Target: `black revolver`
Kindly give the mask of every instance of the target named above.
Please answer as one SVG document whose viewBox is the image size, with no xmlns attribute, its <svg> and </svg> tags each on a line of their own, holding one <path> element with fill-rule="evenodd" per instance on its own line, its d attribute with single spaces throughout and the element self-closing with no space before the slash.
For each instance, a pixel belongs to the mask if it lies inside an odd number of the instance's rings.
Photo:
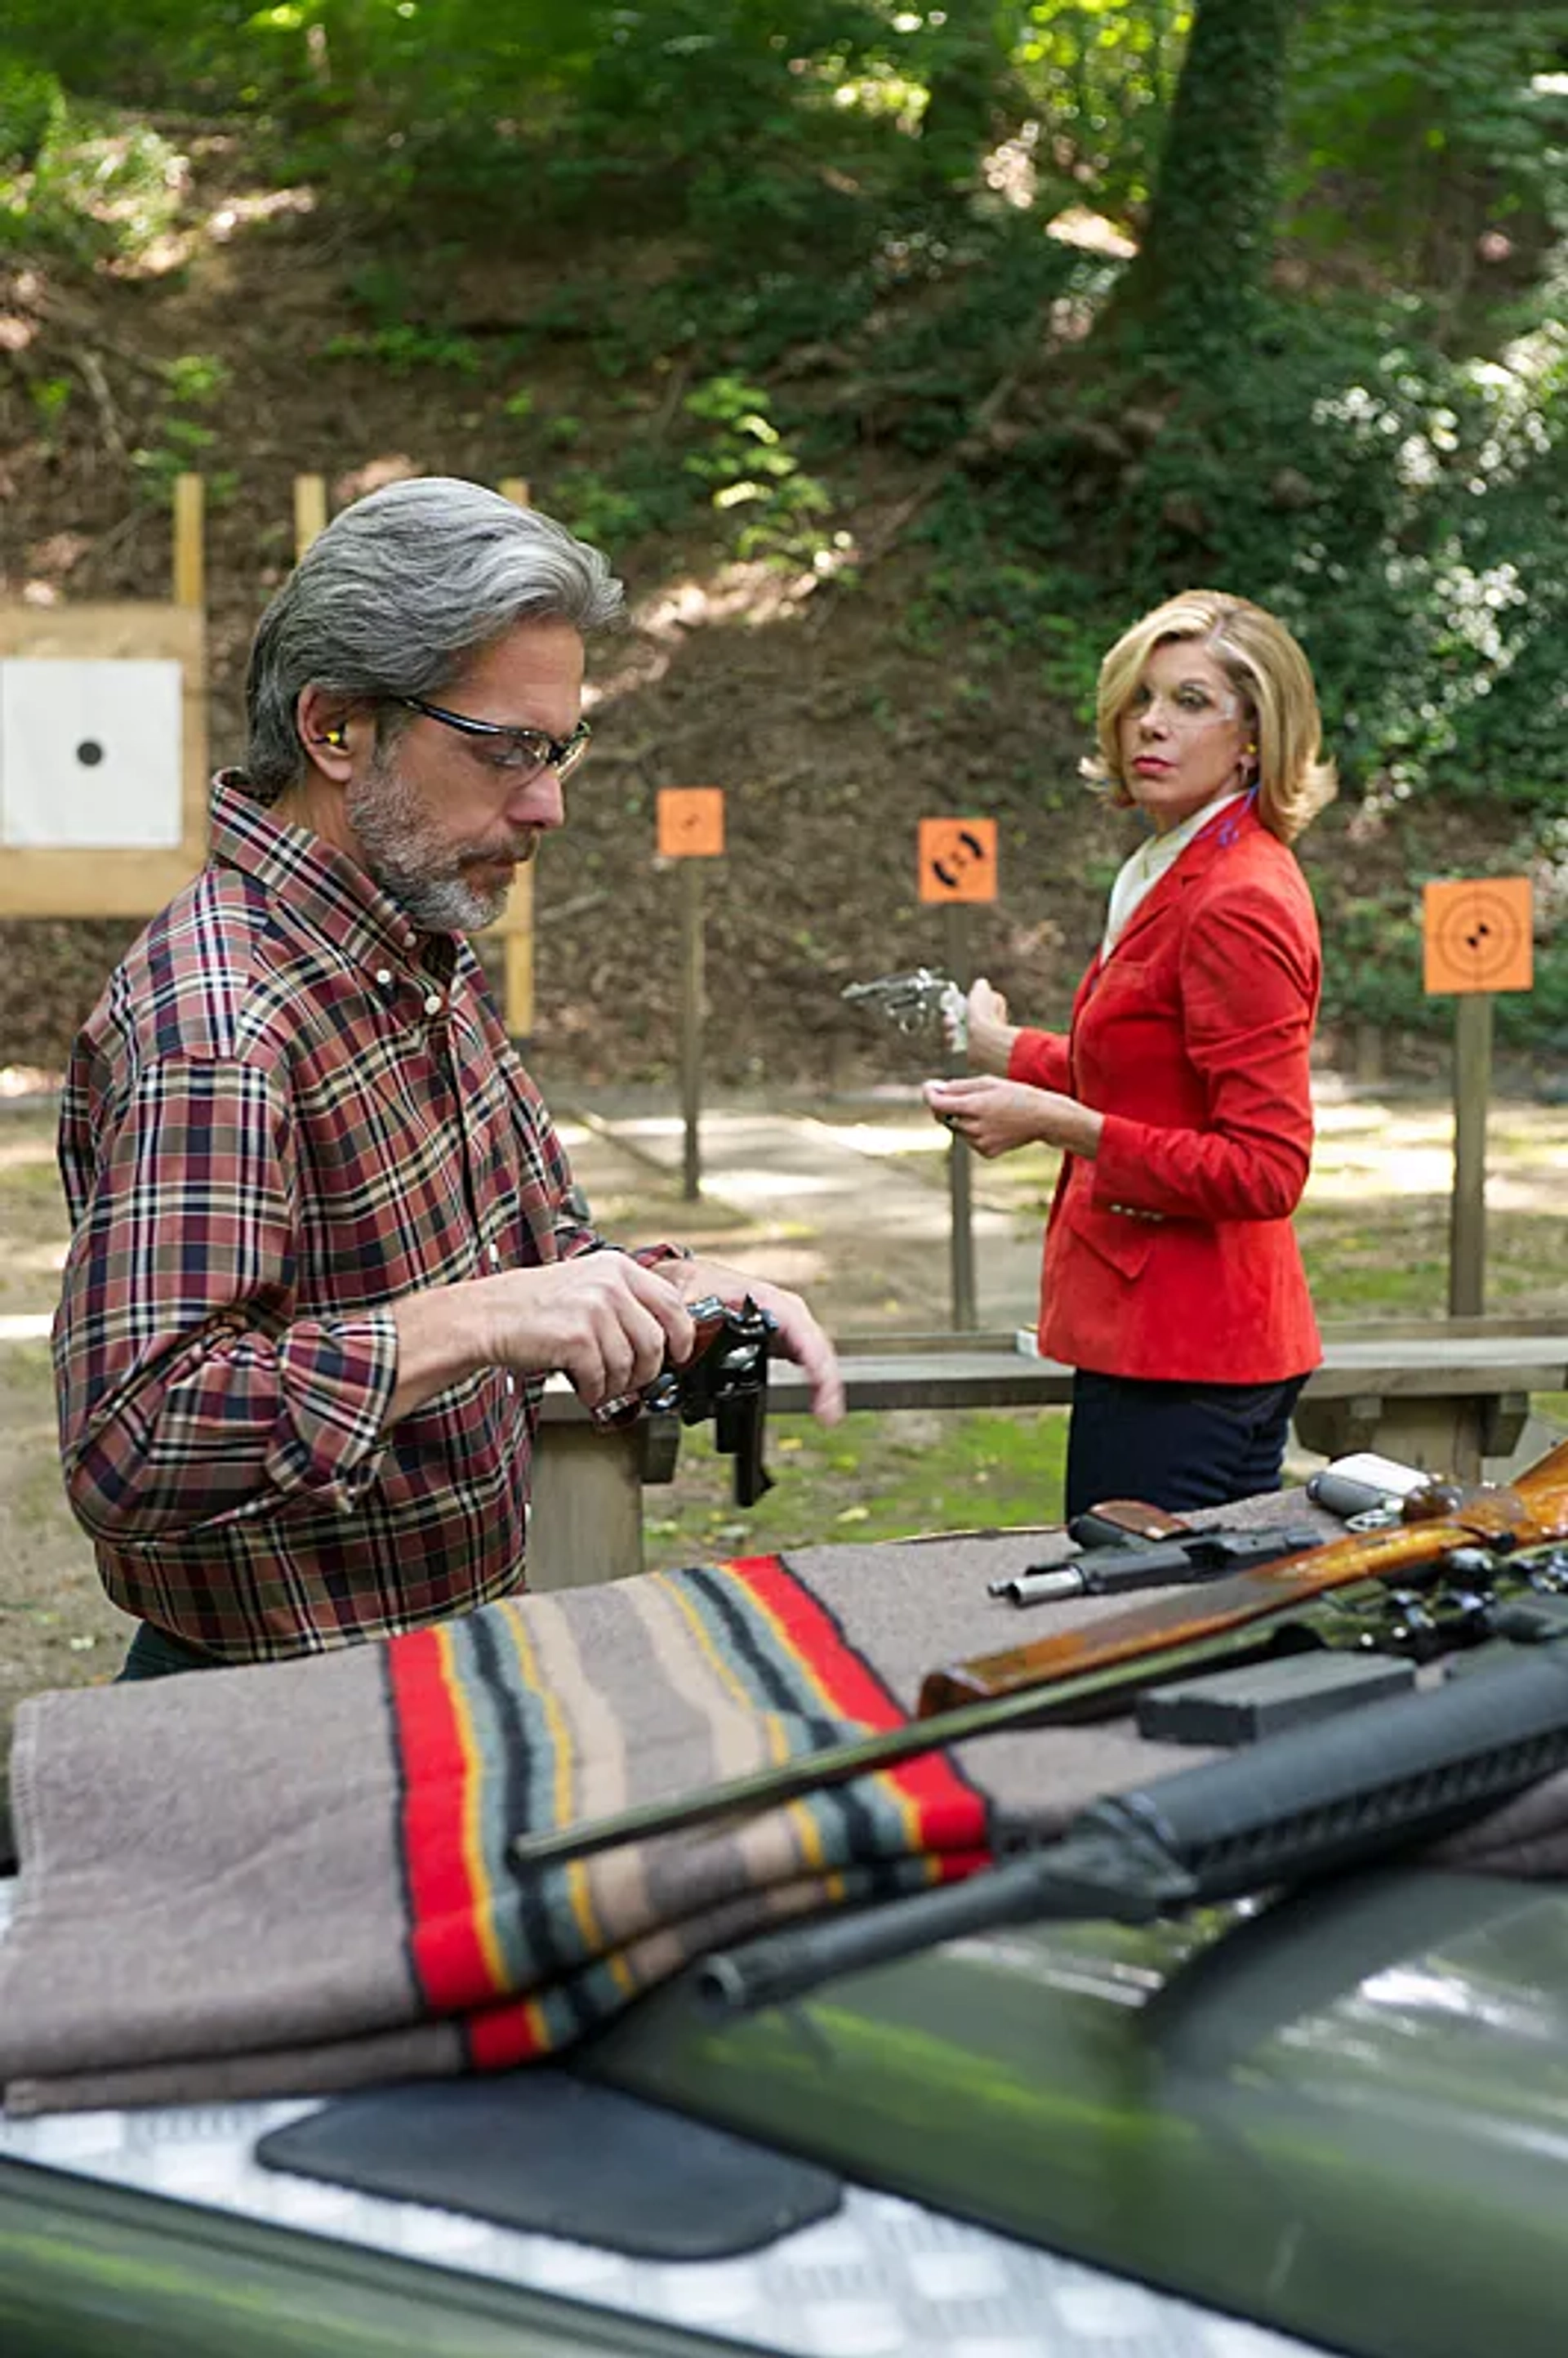
<svg viewBox="0 0 1568 2358">
<path fill-rule="evenodd" d="M 714 1418 L 716 1450 L 733 1458 L 733 1497 L 740 1507 L 753 1506 L 773 1485 L 763 1465 L 768 1355 L 776 1323 L 771 1314 L 759 1308 L 748 1295 L 737 1310 L 712 1295 L 687 1305 L 697 1333 L 692 1353 L 683 1365 L 667 1361 L 656 1379 L 640 1390 L 605 1402 L 592 1412 L 595 1422 L 618 1430 L 644 1416 L 677 1415 L 685 1425 Z"/>
</svg>

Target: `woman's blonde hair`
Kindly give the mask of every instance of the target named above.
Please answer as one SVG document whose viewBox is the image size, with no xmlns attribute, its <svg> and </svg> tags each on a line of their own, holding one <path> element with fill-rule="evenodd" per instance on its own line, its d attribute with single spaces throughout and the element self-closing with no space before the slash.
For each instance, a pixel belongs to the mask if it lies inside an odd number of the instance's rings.
<svg viewBox="0 0 1568 2358">
<path fill-rule="evenodd" d="M 1119 638 L 1103 658 L 1098 679 L 1097 717 L 1098 755 L 1084 762 L 1084 774 L 1117 806 L 1133 803 L 1121 765 L 1119 726 L 1157 645 L 1173 641 L 1195 641 L 1218 663 L 1244 702 L 1257 744 L 1257 808 L 1261 822 L 1282 841 L 1291 843 L 1337 791 L 1336 768 L 1323 753 L 1321 719 L 1310 665 L 1293 635 L 1266 610 L 1243 598 L 1219 590 L 1195 589 L 1182 591 L 1148 613 Z"/>
</svg>

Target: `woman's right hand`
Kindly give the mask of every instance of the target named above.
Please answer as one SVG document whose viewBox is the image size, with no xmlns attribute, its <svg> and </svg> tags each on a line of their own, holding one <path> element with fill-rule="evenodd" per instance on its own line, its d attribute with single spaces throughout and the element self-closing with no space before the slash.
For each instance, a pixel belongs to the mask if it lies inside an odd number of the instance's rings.
<svg viewBox="0 0 1568 2358">
<path fill-rule="evenodd" d="M 1006 1076 L 1012 1049 L 1021 1027 L 1009 1024 L 1007 1000 L 984 977 L 976 979 L 968 995 L 968 1061 L 974 1071 Z"/>
</svg>

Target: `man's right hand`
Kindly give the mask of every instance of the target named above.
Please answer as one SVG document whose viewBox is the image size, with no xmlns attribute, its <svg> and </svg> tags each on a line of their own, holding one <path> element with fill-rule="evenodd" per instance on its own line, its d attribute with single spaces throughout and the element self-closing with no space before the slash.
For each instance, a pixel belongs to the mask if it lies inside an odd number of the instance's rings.
<svg viewBox="0 0 1568 2358">
<path fill-rule="evenodd" d="M 513 1271 L 482 1282 L 491 1297 L 490 1314 L 494 1323 L 491 1362 L 530 1373 L 563 1371 L 587 1407 L 641 1389 L 660 1374 L 667 1352 L 678 1363 L 688 1357 L 695 1342 L 695 1325 L 679 1293 L 668 1280 L 622 1252 L 602 1249 L 535 1269 Z"/>
<path fill-rule="evenodd" d="M 687 1358 L 695 1343 L 695 1326 L 678 1292 L 665 1278 L 619 1251 L 604 1250 L 406 1296 L 392 1305 L 399 1334 L 398 1378 L 385 1420 L 394 1423 L 453 1382 L 482 1367 L 504 1367 L 531 1376 L 562 1371 L 589 1408 L 641 1388 L 659 1375 L 667 1353 L 678 1363 Z"/>
</svg>

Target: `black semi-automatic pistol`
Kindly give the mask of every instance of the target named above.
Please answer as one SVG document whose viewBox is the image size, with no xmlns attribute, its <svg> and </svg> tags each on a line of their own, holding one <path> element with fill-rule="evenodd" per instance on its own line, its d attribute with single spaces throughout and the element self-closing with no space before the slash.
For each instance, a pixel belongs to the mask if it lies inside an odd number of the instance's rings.
<svg viewBox="0 0 1568 2358">
<path fill-rule="evenodd" d="M 687 1305 L 697 1332 L 692 1354 L 682 1365 L 667 1360 L 659 1375 L 642 1390 L 602 1403 L 591 1412 L 596 1424 L 620 1430 L 645 1416 L 678 1416 L 684 1425 L 714 1418 L 716 1450 L 733 1458 L 733 1497 L 738 1507 L 753 1506 L 773 1485 L 763 1463 L 768 1357 L 777 1321 L 747 1296 L 737 1310 L 713 1295 Z"/>
<path fill-rule="evenodd" d="M 941 1022 L 949 1045 L 957 1052 L 967 1047 L 967 1000 L 958 984 L 925 967 L 845 986 L 840 995 L 847 1001 L 881 1009 L 904 1034 L 913 1034 L 936 1021 Z"/>
</svg>

